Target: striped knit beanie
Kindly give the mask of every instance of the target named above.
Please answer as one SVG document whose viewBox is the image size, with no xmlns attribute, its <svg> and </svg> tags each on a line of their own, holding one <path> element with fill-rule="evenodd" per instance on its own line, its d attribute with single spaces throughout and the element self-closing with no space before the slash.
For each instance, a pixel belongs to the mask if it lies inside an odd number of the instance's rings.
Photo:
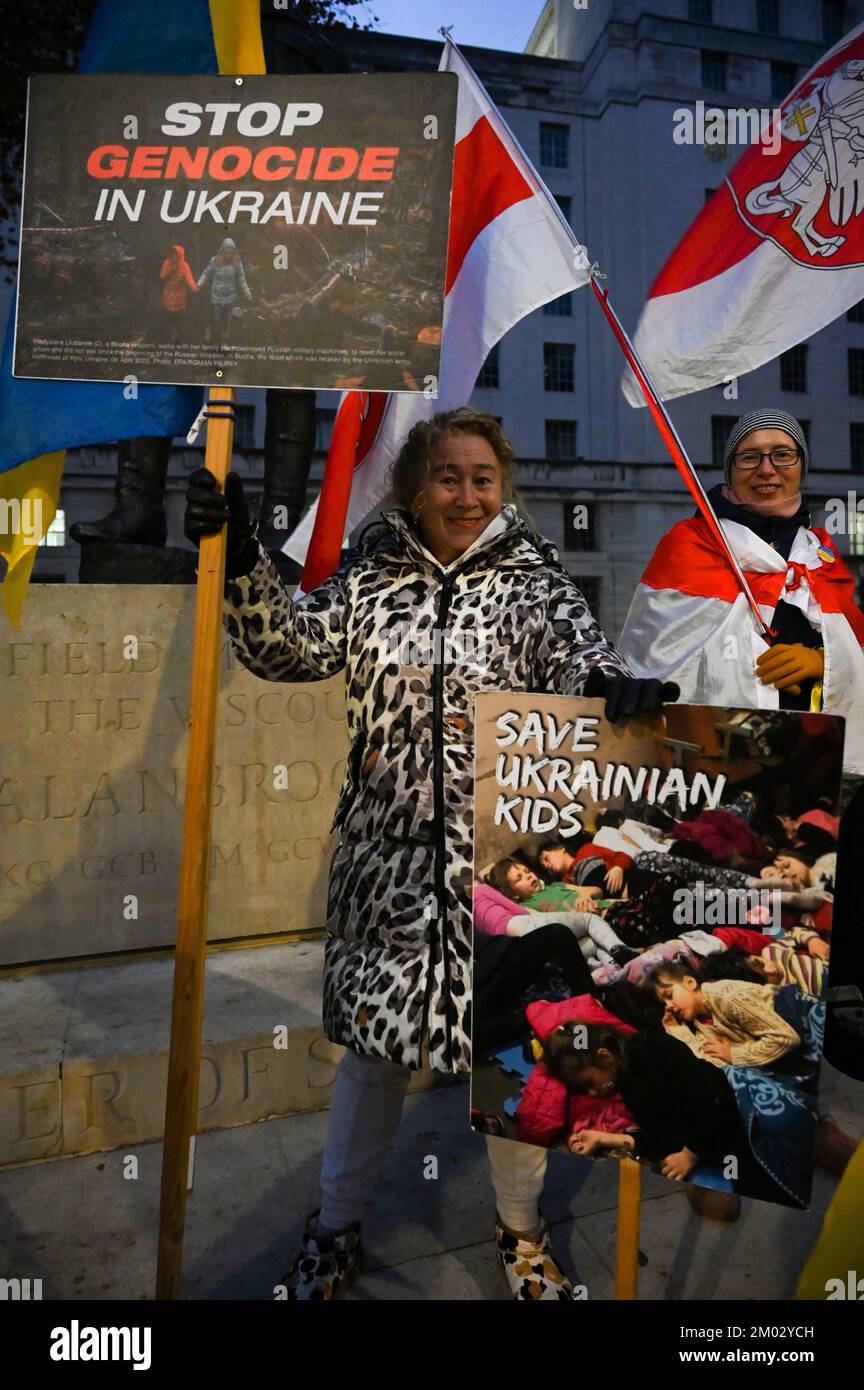
<svg viewBox="0 0 864 1390">
<path fill-rule="evenodd" d="M 774 409 L 758 409 L 740 417 L 732 429 L 726 444 L 724 460 L 724 469 L 726 484 L 730 483 L 733 456 L 741 440 L 752 432 L 762 429 L 779 429 L 790 435 L 798 445 L 802 452 L 802 481 L 806 474 L 809 461 L 808 448 L 803 429 L 797 420 L 785 411 Z"/>
</svg>

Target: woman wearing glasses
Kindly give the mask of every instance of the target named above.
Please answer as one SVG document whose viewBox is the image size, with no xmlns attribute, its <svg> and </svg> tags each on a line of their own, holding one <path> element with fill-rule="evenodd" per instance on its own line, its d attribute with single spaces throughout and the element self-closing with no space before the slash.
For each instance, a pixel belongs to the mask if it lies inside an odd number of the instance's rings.
<svg viewBox="0 0 864 1390">
<path fill-rule="evenodd" d="M 730 565 L 700 515 L 679 523 L 660 541 L 634 597 L 618 648 L 636 675 L 678 682 L 682 701 L 717 705 L 821 711 L 846 716 L 845 771 L 864 773 L 864 617 L 854 603 L 854 580 L 825 530 L 813 528 L 801 491 L 808 464 L 808 446 L 800 423 L 784 411 L 766 409 L 750 412 L 734 424 L 725 451 L 725 482 L 710 489 L 708 496 L 747 578 L 764 619 L 776 634 L 770 646 L 766 646 Z"/>
</svg>

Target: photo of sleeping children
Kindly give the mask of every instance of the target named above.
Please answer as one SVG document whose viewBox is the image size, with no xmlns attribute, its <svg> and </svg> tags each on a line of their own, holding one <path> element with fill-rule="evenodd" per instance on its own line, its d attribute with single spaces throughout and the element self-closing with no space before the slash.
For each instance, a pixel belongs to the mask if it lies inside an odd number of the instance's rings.
<svg viewBox="0 0 864 1390">
<path fill-rule="evenodd" d="M 823 715 L 671 705 L 652 717 L 609 725 L 600 701 L 553 696 L 478 696 L 476 715 L 472 1125 L 486 1133 L 596 1159 L 630 1154 L 670 1179 L 803 1208 L 809 1201 L 818 1123 L 817 1109 L 841 796 L 843 721 Z"/>
</svg>

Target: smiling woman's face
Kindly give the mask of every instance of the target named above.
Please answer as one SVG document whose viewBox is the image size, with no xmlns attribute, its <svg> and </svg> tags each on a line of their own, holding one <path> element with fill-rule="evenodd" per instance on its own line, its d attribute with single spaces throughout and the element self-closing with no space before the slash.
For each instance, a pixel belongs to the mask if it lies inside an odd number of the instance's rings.
<svg viewBox="0 0 864 1390">
<path fill-rule="evenodd" d="M 415 515 L 425 547 L 444 565 L 452 564 L 469 547 L 502 508 L 502 480 L 500 467 L 492 446 L 483 436 L 465 433 L 453 433 L 438 442 L 433 451 L 430 480 L 424 488 L 422 504 Z"/>
<path fill-rule="evenodd" d="M 739 503 L 757 510 L 770 511 L 800 492 L 802 464 L 800 456 L 791 467 L 777 468 L 767 455 L 762 457 L 757 467 L 749 471 L 740 469 L 734 460 L 729 474 L 732 493 Z M 746 454 L 782 449 L 794 450 L 798 447 L 794 439 L 781 429 L 760 429 L 750 433 L 740 441 L 735 451 L 734 459 Z"/>
</svg>

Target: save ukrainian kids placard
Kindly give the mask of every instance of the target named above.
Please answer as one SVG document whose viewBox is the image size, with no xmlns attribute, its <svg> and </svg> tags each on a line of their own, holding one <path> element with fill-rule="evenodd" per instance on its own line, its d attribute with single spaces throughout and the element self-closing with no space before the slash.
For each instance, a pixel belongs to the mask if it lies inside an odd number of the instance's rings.
<svg viewBox="0 0 864 1390">
<path fill-rule="evenodd" d="M 14 370 L 19 376 L 152 382 L 437 392 L 454 141 L 456 77 L 447 73 L 278 77 L 36 76 L 30 81 Z"/>
<path fill-rule="evenodd" d="M 796 713 L 671 704 L 660 715 L 610 725 L 599 700 L 498 693 L 477 697 L 476 714 L 472 1125 L 483 1132 L 597 1159 L 631 1154 L 670 1178 L 804 1208 L 810 1197 L 831 925 L 844 721 Z"/>
</svg>

